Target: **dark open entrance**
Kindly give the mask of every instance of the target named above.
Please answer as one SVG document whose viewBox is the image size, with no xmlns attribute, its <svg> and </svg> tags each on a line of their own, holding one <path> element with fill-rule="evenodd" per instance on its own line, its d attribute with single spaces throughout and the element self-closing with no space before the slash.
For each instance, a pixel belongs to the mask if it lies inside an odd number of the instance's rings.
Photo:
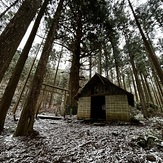
<svg viewBox="0 0 163 163">
<path fill-rule="evenodd" d="M 105 103 L 105 96 L 92 96 L 91 99 L 91 119 L 100 120 L 106 120 L 106 116 Z"/>
</svg>

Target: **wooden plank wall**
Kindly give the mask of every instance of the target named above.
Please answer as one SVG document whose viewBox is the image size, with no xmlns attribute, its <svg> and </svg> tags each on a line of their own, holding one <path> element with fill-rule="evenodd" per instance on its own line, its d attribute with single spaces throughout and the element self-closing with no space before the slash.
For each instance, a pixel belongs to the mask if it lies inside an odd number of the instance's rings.
<svg viewBox="0 0 163 163">
<path fill-rule="evenodd" d="M 106 107 L 106 120 L 109 121 L 114 121 L 118 120 L 123 121 L 129 121 L 130 119 L 130 110 L 128 104 L 127 95 L 110 95 L 105 97 L 106 105 L 105 103 Z"/>
<path fill-rule="evenodd" d="M 91 103 L 91 97 L 80 97 L 78 103 L 78 110 L 77 115 L 78 119 L 90 119 L 90 115 Z"/>
</svg>

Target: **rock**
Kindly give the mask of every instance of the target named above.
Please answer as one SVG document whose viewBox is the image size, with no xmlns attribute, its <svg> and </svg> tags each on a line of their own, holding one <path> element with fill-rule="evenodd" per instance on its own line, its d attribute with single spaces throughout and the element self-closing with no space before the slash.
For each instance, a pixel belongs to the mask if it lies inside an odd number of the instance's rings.
<svg viewBox="0 0 163 163">
<path fill-rule="evenodd" d="M 87 136 L 90 136 L 90 130 L 87 130 L 86 132 Z"/>
<path fill-rule="evenodd" d="M 153 162 L 157 161 L 156 160 L 156 158 L 154 154 L 147 154 L 146 157 L 147 160 Z"/>
<path fill-rule="evenodd" d="M 112 132 L 113 137 L 114 136 L 118 136 L 118 133 L 116 132 Z"/>
<path fill-rule="evenodd" d="M 153 147 L 155 144 L 155 139 L 157 138 L 149 136 L 147 139 L 147 146 L 149 147 Z"/>
<path fill-rule="evenodd" d="M 163 142 L 161 142 L 160 146 L 163 147 Z"/>
<path fill-rule="evenodd" d="M 144 114 L 140 113 L 136 115 L 135 114 L 134 119 L 136 119 L 140 121 L 144 121 L 145 120 L 143 115 Z"/>
<path fill-rule="evenodd" d="M 137 142 L 137 143 L 140 147 L 145 148 L 147 147 L 147 142 L 144 138 L 138 137 Z"/>
</svg>

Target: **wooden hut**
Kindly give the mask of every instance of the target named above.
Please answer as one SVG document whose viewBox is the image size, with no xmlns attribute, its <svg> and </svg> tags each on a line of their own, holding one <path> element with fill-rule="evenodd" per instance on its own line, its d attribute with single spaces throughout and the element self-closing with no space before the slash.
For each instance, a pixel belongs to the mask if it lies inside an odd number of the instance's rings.
<svg viewBox="0 0 163 163">
<path fill-rule="evenodd" d="M 78 119 L 91 119 L 98 120 L 115 121 L 119 120 L 120 121 L 129 121 L 130 119 L 130 112 L 129 105 L 134 106 L 134 99 L 133 94 L 130 93 L 114 84 L 106 78 L 96 73 L 86 84 L 77 94 L 75 98 L 78 100 L 78 110 L 77 115 Z"/>
</svg>

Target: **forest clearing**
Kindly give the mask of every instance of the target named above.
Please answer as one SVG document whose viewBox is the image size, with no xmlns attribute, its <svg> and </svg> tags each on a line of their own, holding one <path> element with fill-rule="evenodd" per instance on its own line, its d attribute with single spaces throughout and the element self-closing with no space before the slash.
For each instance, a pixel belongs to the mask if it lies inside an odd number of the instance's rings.
<svg viewBox="0 0 163 163">
<path fill-rule="evenodd" d="M 10 114 L 7 118 L 7 121 L 4 132 L 0 136 L 0 162 L 4 163 L 8 163 L 12 162 L 17 163 L 73 163 L 71 162 L 82 163 L 84 162 L 89 163 L 117 163 L 148 163 L 152 162 L 163 163 L 163 149 L 162 128 L 163 122 L 161 117 L 150 118 L 149 120 L 142 120 L 140 124 L 131 124 L 119 123 L 106 124 L 99 122 L 80 121 L 76 119 L 76 116 L 70 117 L 66 120 L 62 119 L 58 120 L 46 119 L 37 119 L 33 128 L 38 132 L 28 137 L 13 137 L 13 133 L 17 123 Z M 44 115 L 54 116 L 54 113 L 45 113 Z M 157 125 L 159 121 L 160 125 Z"/>
</svg>

